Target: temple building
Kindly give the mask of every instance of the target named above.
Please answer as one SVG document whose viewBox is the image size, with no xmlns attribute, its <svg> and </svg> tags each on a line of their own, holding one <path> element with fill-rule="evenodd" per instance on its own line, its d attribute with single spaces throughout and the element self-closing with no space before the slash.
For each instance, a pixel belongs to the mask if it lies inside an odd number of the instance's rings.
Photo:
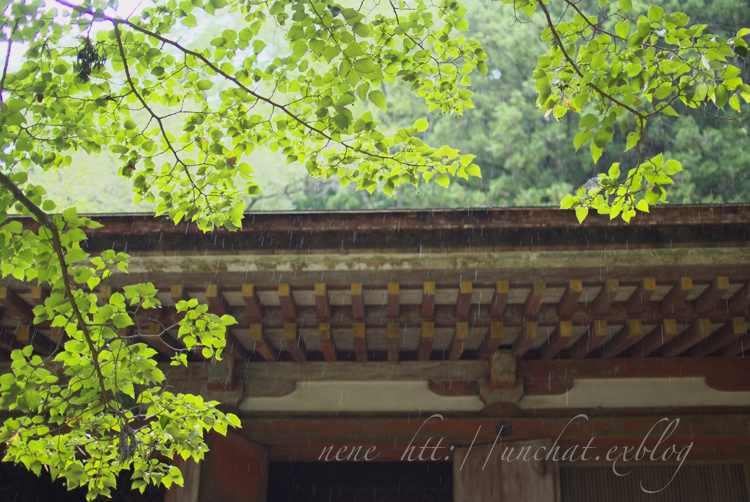
<svg viewBox="0 0 750 502">
<path fill-rule="evenodd" d="M 207 438 L 210 450 L 203 462 L 182 464 L 186 484 L 164 493 L 168 502 L 430 501 L 481 502 L 746 502 L 750 500 L 750 343 L 747 326 L 750 303 L 750 205 L 664 206 L 639 215 L 629 224 L 593 214 L 580 226 L 572 212 L 549 209 L 482 209 L 411 211 L 247 213 L 241 230 L 201 233 L 194 224 L 145 215 L 97 215 L 104 227 L 88 233 L 87 252 L 124 251 L 132 256 L 129 274 L 115 273 L 99 292 L 104 298 L 128 283 L 152 282 L 164 307 L 139 323 L 147 332 L 159 332 L 179 300 L 193 298 L 207 303 L 215 314 L 231 314 L 238 322 L 228 333 L 223 362 L 208 362 L 193 354 L 187 369 L 168 366 L 179 340 L 144 337 L 159 353 L 174 391 L 199 393 L 242 417 L 242 428 Z M 44 291 L 6 279 L 0 288 L 0 355 L 27 343 L 43 354 L 56 342 L 54 332 L 31 325 L 33 304 L 44 299 Z"/>
</svg>

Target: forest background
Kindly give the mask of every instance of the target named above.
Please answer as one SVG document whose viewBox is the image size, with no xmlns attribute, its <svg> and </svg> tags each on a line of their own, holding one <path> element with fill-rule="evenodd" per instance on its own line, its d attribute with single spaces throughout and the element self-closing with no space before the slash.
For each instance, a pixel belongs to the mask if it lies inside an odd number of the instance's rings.
<svg viewBox="0 0 750 502">
<path fill-rule="evenodd" d="M 482 168 L 482 178 L 454 179 L 447 189 L 434 183 L 416 188 L 403 184 L 390 198 L 377 189 L 374 193 L 341 186 L 338 180 L 311 178 L 300 163 L 286 164 L 284 157 L 258 147 L 250 159 L 263 194 L 246 199 L 246 210 L 313 210 L 454 207 L 559 206 L 560 200 L 613 162 L 634 163 L 635 152 L 625 152 L 625 139 L 618 131 L 596 167 L 587 148 L 576 153 L 572 138 L 578 131 L 576 114 L 567 114 L 560 122 L 536 109 L 536 89 L 532 74 L 539 54 L 545 53 L 545 43 L 539 38 L 543 28 L 541 16 L 534 22 L 514 21 L 513 7 L 486 0 L 464 0 L 472 38 L 482 43 L 489 58 L 487 75 L 472 75 L 473 107 L 459 117 L 428 111 L 423 101 L 415 100 L 406 83 L 386 84 L 388 111 L 371 110 L 389 131 L 410 125 L 423 116 L 431 123 L 421 139 L 433 146 L 447 145 L 477 156 L 474 162 Z M 681 117 L 664 119 L 651 125 L 643 153 L 646 158 L 660 152 L 681 162 L 684 170 L 674 177 L 676 184 L 669 191 L 670 203 L 750 202 L 750 119 L 746 114 L 732 119 L 683 108 L 676 109 Z M 135 206 L 130 184 L 116 180 L 123 168 L 111 154 L 103 153 L 90 156 L 82 152 L 74 158 L 75 169 L 45 172 L 30 170 L 30 181 L 42 184 L 60 207 L 75 206 L 80 212 L 99 213 L 146 211 L 153 208 L 144 203 Z M 750 20 L 750 4 L 745 0 L 669 0 L 659 3 L 666 11 L 679 10 L 691 16 L 691 21 L 706 24 L 711 33 L 734 34 Z M 224 19 L 220 22 L 199 23 L 192 36 L 210 41 L 226 28 L 236 29 L 242 20 Z M 747 59 L 734 62 L 741 67 L 743 81 L 750 81 Z M 272 52 L 288 50 L 281 39 L 277 47 L 268 47 Z M 635 1 L 634 12 L 647 9 L 647 3 Z"/>
</svg>

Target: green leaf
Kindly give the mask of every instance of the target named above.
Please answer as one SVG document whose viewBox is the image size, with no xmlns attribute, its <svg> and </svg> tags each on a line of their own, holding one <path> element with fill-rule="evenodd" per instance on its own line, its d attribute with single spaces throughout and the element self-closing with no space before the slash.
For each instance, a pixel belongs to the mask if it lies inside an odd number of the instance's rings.
<svg viewBox="0 0 750 502">
<path fill-rule="evenodd" d="M 625 12 L 630 12 L 632 8 L 632 4 L 631 0 L 619 0 L 619 9 Z"/>
<path fill-rule="evenodd" d="M 570 195 L 568 195 L 563 198 L 561 202 L 560 209 L 568 209 L 572 207 L 577 200 L 576 198 Z"/>
<path fill-rule="evenodd" d="M 380 108 L 385 111 L 386 109 L 386 102 L 384 94 L 378 90 L 374 90 L 369 93 L 368 98 L 371 102 Z"/>
<path fill-rule="evenodd" d="M 132 320 L 128 315 L 123 313 L 119 313 L 114 315 L 112 319 L 113 323 L 117 329 L 121 329 L 134 324 Z"/>
<path fill-rule="evenodd" d="M 651 5 L 648 10 L 648 16 L 649 20 L 653 22 L 657 22 L 661 21 L 664 15 L 664 10 L 660 7 L 656 5 Z"/>
<path fill-rule="evenodd" d="M 645 200 L 640 200 L 636 205 L 636 209 L 643 212 L 649 212 L 649 203 Z"/>
<path fill-rule="evenodd" d="M 450 183 L 450 177 L 446 174 L 440 174 L 435 177 L 435 182 L 439 185 L 443 187 L 448 187 Z"/>
<path fill-rule="evenodd" d="M 419 132 L 422 132 L 428 129 L 429 124 L 427 120 L 423 118 L 421 118 L 415 122 L 413 127 Z"/>
<path fill-rule="evenodd" d="M 583 222 L 587 216 L 589 211 L 588 207 L 582 206 L 580 206 L 575 209 L 577 219 L 578 219 L 579 223 L 583 223 Z"/>
</svg>

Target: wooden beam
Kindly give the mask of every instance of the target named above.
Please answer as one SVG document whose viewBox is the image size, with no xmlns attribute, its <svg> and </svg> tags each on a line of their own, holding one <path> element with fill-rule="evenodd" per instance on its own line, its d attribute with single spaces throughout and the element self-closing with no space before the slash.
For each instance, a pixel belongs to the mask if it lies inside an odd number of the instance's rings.
<svg viewBox="0 0 750 502">
<path fill-rule="evenodd" d="M 323 320 L 331 318 L 330 305 L 327 293 L 327 287 L 325 283 L 315 283 L 314 288 L 316 308 L 317 309 L 318 319 Z"/>
<path fill-rule="evenodd" d="M 162 337 L 168 337 L 168 336 L 161 325 L 154 323 L 149 323 L 146 334 L 140 334 L 140 338 L 154 349 L 164 356 L 171 359 L 177 354 L 176 350 L 170 343 L 172 338 L 168 338 L 169 342 L 165 341 Z"/>
<path fill-rule="evenodd" d="M 525 395 L 559 395 L 569 390 L 577 379 L 668 378 L 705 377 L 707 385 L 713 389 L 730 392 L 741 392 L 750 391 L 750 357 L 704 357 L 700 358 L 619 358 L 615 360 L 603 360 L 598 358 L 541 360 L 535 359 L 517 359 L 518 377 L 524 378 Z M 292 362 L 252 362 L 238 367 L 240 380 L 345 381 L 408 381 L 452 378 L 461 381 L 489 379 L 489 364 L 487 360 L 464 360 L 456 361 L 432 360 L 428 361 L 403 361 L 399 364 L 390 365 L 375 361 L 371 362 L 340 361 L 335 363 L 320 361 L 311 361 L 303 365 Z M 176 367 L 173 371 L 183 371 Z"/>
<path fill-rule="evenodd" d="M 366 342 L 366 328 L 365 323 L 358 323 L 353 323 L 352 330 L 355 354 L 357 362 L 367 362 L 368 360 Z"/>
<path fill-rule="evenodd" d="M 5 351 L 11 352 L 16 349 L 23 347 L 23 344 L 21 344 L 17 341 L 16 336 L 12 334 L 4 328 L 0 328 L 0 349 L 7 350 Z"/>
<path fill-rule="evenodd" d="M 421 336 L 418 351 L 418 361 L 427 361 L 430 359 L 434 340 L 434 322 L 421 322 Z"/>
<path fill-rule="evenodd" d="M 400 339 L 399 326 L 399 322 L 387 322 L 387 355 L 388 361 L 394 363 L 399 362 L 399 352 L 400 348 L 399 345 Z"/>
<path fill-rule="evenodd" d="M 695 302 L 694 307 L 695 312 L 703 314 L 711 311 L 727 291 L 730 285 L 728 276 L 719 276 L 713 281 Z"/>
<path fill-rule="evenodd" d="M 258 323 L 250 324 L 250 337 L 253 344 L 252 350 L 259 353 L 265 361 L 273 362 L 278 360 L 278 354 L 275 348 L 272 344 L 263 330 L 263 325 Z"/>
<path fill-rule="evenodd" d="M 398 282 L 389 282 L 387 285 L 387 317 L 392 318 L 398 318 L 400 313 L 400 287 Z"/>
<path fill-rule="evenodd" d="M 674 357 L 684 352 L 705 339 L 710 335 L 711 329 L 711 323 L 709 318 L 702 318 L 690 326 L 673 340 L 662 347 L 659 351 L 659 355 L 666 357 Z"/>
<path fill-rule="evenodd" d="M 329 323 L 318 323 L 318 329 L 320 344 L 325 360 L 329 362 L 333 362 L 337 361 L 336 349 L 331 334 L 331 328 Z"/>
<path fill-rule="evenodd" d="M 572 338 L 573 334 L 573 327 L 571 321 L 560 321 L 547 342 L 541 348 L 541 359 L 546 360 L 550 360 L 557 356 L 562 349 L 565 348 Z"/>
<path fill-rule="evenodd" d="M 206 288 L 205 292 L 211 312 L 219 316 L 228 315 L 230 311 L 230 307 L 217 284 L 209 284 Z"/>
<path fill-rule="evenodd" d="M 740 355 L 744 357 L 746 353 L 750 354 L 750 335 L 746 335 L 733 342 L 722 349 L 722 356 L 735 356 Z"/>
<path fill-rule="evenodd" d="M 23 345 L 31 345 L 35 351 L 45 356 L 48 356 L 54 352 L 57 346 L 39 332 L 37 330 L 33 325 L 24 322 L 18 325 L 15 335 L 17 340 Z"/>
<path fill-rule="evenodd" d="M 108 303 L 111 296 L 113 292 L 113 289 L 111 285 L 100 285 L 98 292 L 98 297 L 100 302 L 105 304 Z"/>
<path fill-rule="evenodd" d="M 30 322 L 35 318 L 31 306 L 27 303 L 13 291 L 7 287 L 0 287 L 0 304 L 15 315 L 20 318 Z"/>
<path fill-rule="evenodd" d="M 626 325 L 603 346 L 601 354 L 601 358 L 608 359 L 616 357 L 629 348 L 643 337 L 642 319 L 630 319 Z"/>
<path fill-rule="evenodd" d="M 489 359 L 495 351 L 500 347 L 504 336 L 504 326 L 502 321 L 492 321 L 483 341 L 478 351 L 478 359 Z"/>
<path fill-rule="evenodd" d="M 678 283 L 670 291 L 665 297 L 662 302 L 662 312 L 666 315 L 673 314 L 682 304 L 693 288 L 693 282 L 691 277 L 681 277 Z"/>
<path fill-rule="evenodd" d="M 433 318 L 435 311 L 435 293 L 436 289 L 435 282 L 431 281 L 423 283 L 423 292 L 421 312 L 422 317 L 427 318 Z"/>
<path fill-rule="evenodd" d="M 354 320 L 364 320 L 365 316 L 365 309 L 363 300 L 362 289 L 362 283 L 351 283 L 351 290 L 352 316 Z"/>
<path fill-rule="evenodd" d="M 602 315 L 608 311 L 612 305 L 619 289 L 619 281 L 616 279 L 607 279 L 604 286 L 602 287 L 592 304 L 592 308 L 595 315 Z"/>
<path fill-rule="evenodd" d="M 65 330 L 61 327 L 51 327 L 49 339 L 57 345 L 61 345 L 67 340 L 67 336 Z M 124 336 L 127 336 L 128 331 L 126 331 Z M 123 328 L 123 330 L 127 330 L 127 328 Z M 118 329 L 118 334 L 120 334 L 119 331 Z"/>
<path fill-rule="evenodd" d="M 704 377 L 707 385 L 713 389 L 728 392 L 741 392 L 750 391 L 750 358 L 721 357 L 677 358 L 645 357 L 647 358 L 624 358 L 610 359 L 590 358 L 577 360 L 567 359 L 558 359 L 550 361 L 530 359 L 518 361 L 519 377 L 524 378 L 525 395 L 560 395 L 572 388 L 576 379 L 684 378 L 691 377 Z"/>
<path fill-rule="evenodd" d="M 455 313 L 456 317 L 464 319 L 469 317 L 469 313 L 471 305 L 471 299 L 473 286 L 471 281 L 461 281 L 459 292 L 457 299 Z"/>
<path fill-rule="evenodd" d="M 567 318 L 572 314 L 582 293 L 582 280 L 578 279 L 571 279 L 557 306 L 558 314 L 561 318 Z"/>
<path fill-rule="evenodd" d="M 608 326 L 606 320 L 598 319 L 593 322 L 593 326 L 589 326 L 589 331 L 580 338 L 577 341 L 570 349 L 570 359 L 580 359 L 584 358 L 601 345 L 602 345 L 607 338 L 608 334 Z"/>
<path fill-rule="evenodd" d="M 628 314 L 632 315 L 641 313 L 647 305 L 656 288 L 656 282 L 655 278 L 643 278 L 638 284 L 635 291 L 631 295 L 626 304 Z"/>
<path fill-rule="evenodd" d="M 460 359 L 466 345 L 469 335 L 469 330 L 468 323 L 464 322 L 458 322 L 456 326 L 455 334 L 449 351 L 449 360 L 455 361 Z"/>
<path fill-rule="evenodd" d="M 730 313 L 738 313 L 747 309 L 750 304 L 750 281 L 747 281 L 730 299 L 728 308 Z"/>
<path fill-rule="evenodd" d="M 181 301 L 188 301 L 190 298 L 183 285 L 171 285 L 170 290 L 170 296 L 172 300 L 175 305 Z"/>
<path fill-rule="evenodd" d="M 535 281 L 524 305 L 524 315 L 527 317 L 535 317 L 538 315 L 546 289 L 546 285 L 545 281 Z"/>
<path fill-rule="evenodd" d="M 299 335 L 298 328 L 296 323 L 285 323 L 283 327 L 283 339 L 285 348 L 292 356 L 295 361 L 299 363 L 308 361 L 305 354 L 306 348 Z"/>
<path fill-rule="evenodd" d="M 642 339 L 640 343 L 636 344 L 631 351 L 631 356 L 636 357 L 646 357 L 673 339 L 677 336 L 677 323 L 675 319 L 671 318 L 665 318 L 659 326 L 658 326 Z"/>
<path fill-rule="evenodd" d="M 695 357 L 702 357 L 710 355 L 738 340 L 742 337 L 747 334 L 746 318 L 742 317 L 735 317 L 725 324 L 713 334 L 706 339 L 704 343 L 698 344 L 693 350 L 692 355 Z"/>
<path fill-rule="evenodd" d="M 538 335 L 538 323 L 534 321 L 528 321 L 524 326 L 522 331 L 513 343 L 512 350 L 513 354 L 516 359 L 521 359 L 532 346 L 534 343 Z"/>
<path fill-rule="evenodd" d="M 449 445 L 475 445 L 470 455 L 477 454 L 477 479 L 493 478 L 489 470 L 481 471 L 484 460 L 492 458 L 497 463 L 505 447 L 512 447 L 513 442 L 538 438 L 561 438 L 554 449 L 529 448 L 531 458 L 536 451 L 542 456 L 548 452 L 574 452 L 576 461 L 587 454 L 589 460 L 601 454 L 601 464 L 610 448 L 621 453 L 626 445 L 628 452 L 635 453 L 647 437 L 651 438 L 648 445 L 660 438 L 659 417 L 654 415 L 610 416 L 587 416 L 572 420 L 571 416 L 553 417 L 528 416 L 508 418 L 513 430 L 506 443 L 501 438 L 491 456 L 486 450 L 479 455 L 478 445 L 492 446 L 497 438 L 499 421 L 498 417 L 484 418 L 451 418 L 414 421 L 414 417 L 348 418 L 244 418 L 239 433 L 268 447 L 270 461 L 288 462 L 291 457 L 296 461 L 318 462 L 322 449 L 350 445 L 361 446 L 363 452 L 371 447 L 381 455 L 377 460 L 402 461 L 408 447 L 428 445 L 428 456 L 439 437 L 443 444 L 434 451 L 442 454 L 449 451 Z M 747 425 L 750 415 L 722 412 L 708 418 L 703 413 L 672 415 L 661 424 L 670 427 L 669 447 L 694 454 L 700 445 L 708 444 L 705 453 L 739 443 L 739 448 L 730 450 L 735 459 L 747 459 Z M 478 497 L 470 500 L 486 502 L 497 500 L 512 502 L 553 502 L 555 497 L 503 498 Z M 239 490 L 237 497 L 217 500 L 248 500 Z M 581 447 L 591 444 L 591 450 L 581 455 Z M 516 449 L 511 455 L 521 457 L 523 450 Z M 249 462 L 244 461 L 242 471 L 238 469 L 231 472 L 244 472 Z M 241 463 L 234 458 L 226 461 Z M 551 465 L 546 472 L 551 477 Z M 690 444 L 692 450 L 683 450 Z M 209 443 L 212 452 L 217 450 Z M 695 455 L 700 460 L 704 455 Z M 261 470 L 253 467 L 252 472 Z"/>
<path fill-rule="evenodd" d="M 497 281 L 495 291 L 491 300 L 489 312 L 492 318 L 499 318 L 503 316 L 506 308 L 509 289 L 509 281 Z"/>
<path fill-rule="evenodd" d="M 288 321 L 292 321 L 297 319 L 297 311 L 296 304 L 292 295 L 290 285 L 286 283 L 282 283 L 278 285 L 278 291 L 279 299 L 284 319 Z"/>
<path fill-rule="evenodd" d="M 33 286 L 31 289 L 31 296 L 32 302 L 36 305 L 43 305 L 45 301 L 49 296 L 50 292 L 49 288 L 42 286 Z"/>
<path fill-rule="evenodd" d="M 263 319 L 263 312 L 261 308 L 261 304 L 258 296 L 253 284 L 242 284 L 241 291 L 242 299 L 251 320 L 257 321 Z"/>
</svg>

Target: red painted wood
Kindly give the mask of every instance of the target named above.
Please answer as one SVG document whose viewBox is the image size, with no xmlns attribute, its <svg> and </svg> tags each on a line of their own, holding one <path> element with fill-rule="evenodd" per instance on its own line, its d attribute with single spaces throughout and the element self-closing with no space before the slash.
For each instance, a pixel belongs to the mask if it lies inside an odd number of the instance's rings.
<svg viewBox="0 0 750 502">
<path fill-rule="evenodd" d="M 201 475 L 199 493 L 199 502 L 267 502 L 268 466 L 270 457 L 266 448 L 260 444 L 248 440 L 235 432 L 228 432 L 226 437 L 213 433 L 208 438 L 209 451 L 206 455 L 201 467 Z"/>
<path fill-rule="evenodd" d="M 648 304 L 651 297 L 655 291 L 656 285 L 656 280 L 653 278 L 645 278 L 640 281 L 636 289 L 626 302 L 628 314 L 638 314 L 642 312 Z"/>
</svg>

